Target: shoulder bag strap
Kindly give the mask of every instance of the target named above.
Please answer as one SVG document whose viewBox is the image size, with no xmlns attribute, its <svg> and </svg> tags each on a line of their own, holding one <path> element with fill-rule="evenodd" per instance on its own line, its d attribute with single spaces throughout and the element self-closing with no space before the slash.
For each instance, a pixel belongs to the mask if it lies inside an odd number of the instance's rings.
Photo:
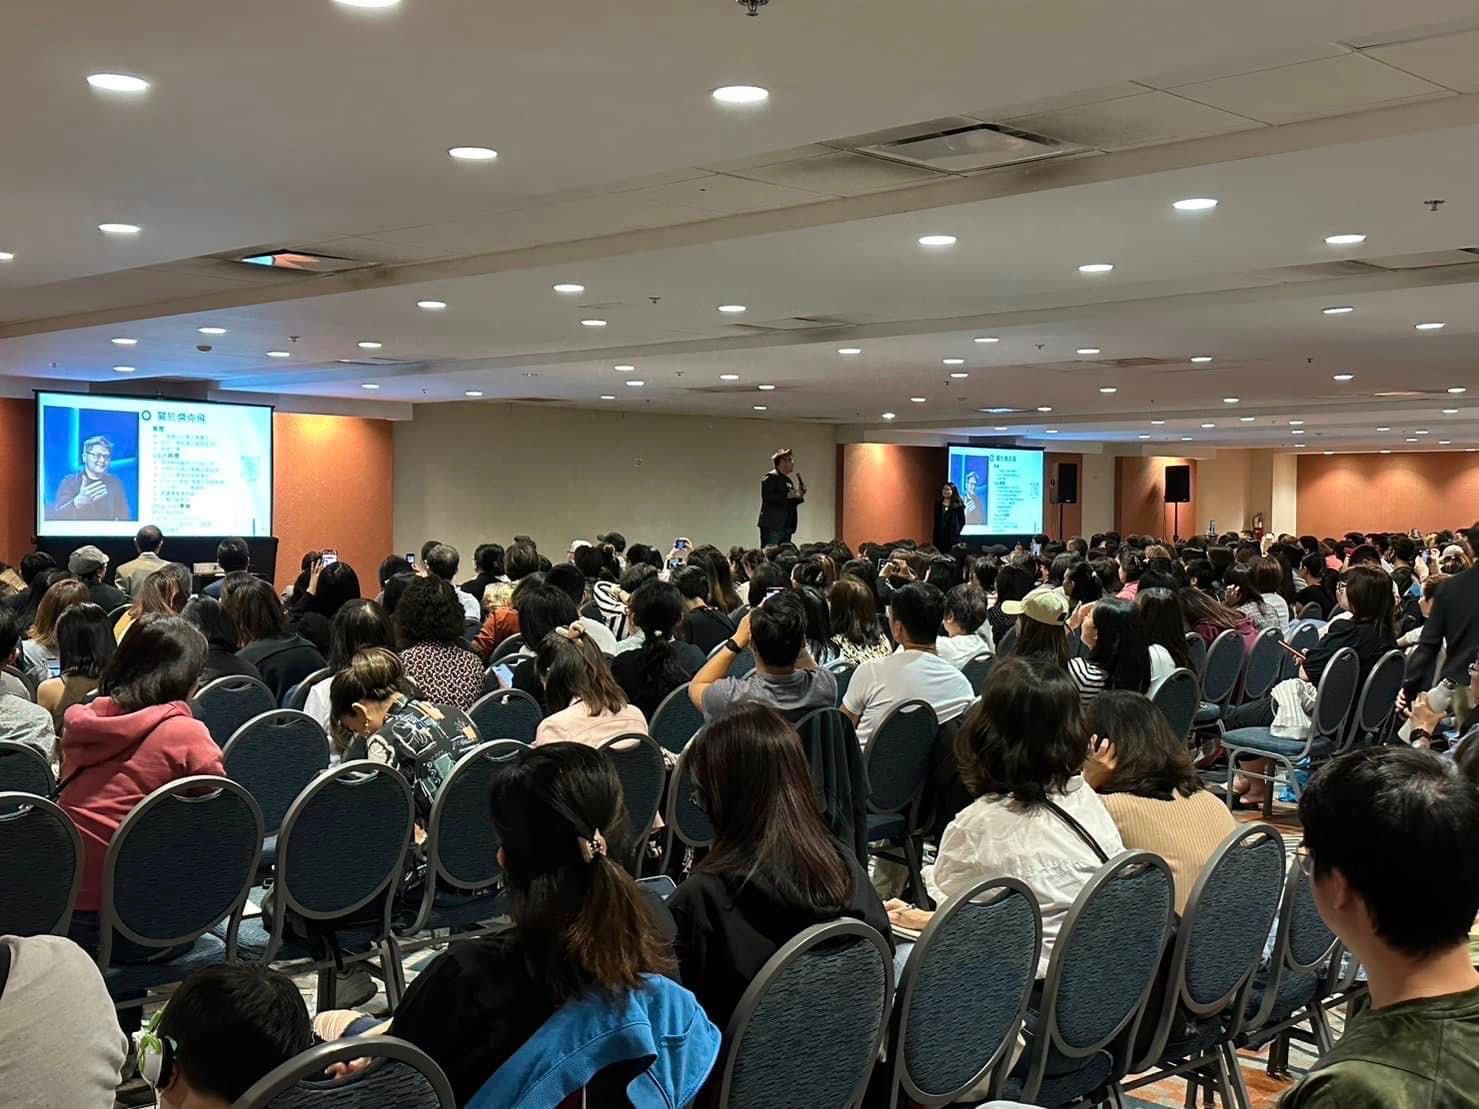
<svg viewBox="0 0 1479 1109">
<path fill-rule="evenodd" d="M 1090 833 L 1083 827 L 1081 823 L 1058 804 L 1051 800 L 1045 800 L 1043 804 L 1069 826 L 1072 830 L 1091 850 L 1102 863 L 1108 863 L 1109 857 Z"/>
</svg>

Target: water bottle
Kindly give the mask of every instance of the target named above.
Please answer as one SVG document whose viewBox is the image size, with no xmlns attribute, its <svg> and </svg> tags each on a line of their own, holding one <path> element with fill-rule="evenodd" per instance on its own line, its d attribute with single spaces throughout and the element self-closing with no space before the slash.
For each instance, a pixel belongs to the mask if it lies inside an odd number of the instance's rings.
<svg viewBox="0 0 1479 1109">
<path fill-rule="evenodd" d="M 1427 694 L 1427 700 L 1430 707 L 1446 715 L 1450 710 L 1456 688 L 1456 682 L 1450 678 L 1445 678 Z"/>
<path fill-rule="evenodd" d="M 1208 532 L 1206 533 L 1210 536 L 1215 536 L 1217 533 L 1215 518 L 1209 521 Z"/>
</svg>

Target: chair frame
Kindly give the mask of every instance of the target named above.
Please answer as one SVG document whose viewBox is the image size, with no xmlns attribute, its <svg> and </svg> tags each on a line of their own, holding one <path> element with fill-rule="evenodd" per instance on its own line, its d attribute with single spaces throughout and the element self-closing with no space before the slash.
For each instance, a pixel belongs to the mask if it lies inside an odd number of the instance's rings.
<svg viewBox="0 0 1479 1109">
<path fill-rule="evenodd" d="M 974 1088 L 1006 1058 L 1017 1037 L 1027 1010 L 1040 953 L 1043 929 L 1041 909 L 1030 889 L 1018 879 L 1002 877 L 983 880 L 948 899 L 934 914 L 914 945 L 899 977 L 891 1019 L 888 1057 L 892 1063 L 888 1105 L 896 1105 L 900 1090 L 910 1103 L 931 1106 L 945 1105 L 955 1101 Z M 1030 956 L 1027 984 L 1018 1003 L 1015 1016 L 1008 1025 L 1002 1039 L 985 1062 L 968 1081 L 945 1094 L 930 1094 L 919 1087 L 908 1070 L 903 1051 L 919 977 L 936 939 L 965 906 L 979 902 L 988 895 L 996 902 L 1015 896 L 1023 897 L 1032 911 L 1034 923 L 1034 939 Z"/>
<path fill-rule="evenodd" d="M 691 779 L 688 770 L 691 760 L 691 740 L 690 747 L 678 756 L 678 760 L 669 775 L 668 798 L 664 813 L 664 820 L 668 830 L 665 853 L 669 859 L 677 843 L 696 850 L 708 848 L 714 841 L 712 837 L 706 840 L 696 840 L 686 833 L 679 812 L 682 791 Z"/>
<path fill-rule="evenodd" d="M 1238 672 L 1226 691 L 1216 698 L 1209 698 L 1209 702 L 1223 708 L 1227 706 L 1237 690 L 1245 672 L 1247 660 L 1244 656 L 1241 636 L 1236 629 L 1227 629 L 1218 635 L 1207 649 L 1207 657 L 1203 667 L 1203 681 L 1205 685 L 1205 674 L 1220 644 L 1227 642 L 1233 643 L 1238 653 L 1239 665 Z M 1224 647 L 1223 653 L 1233 649 Z"/>
<path fill-rule="evenodd" d="M 703 727 L 703 713 L 692 705 L 689 693 L 691 683 L 685 682 L 665 695 L 655 711 L 648 725 L 649 734 L 664 750 L 676 755 L 680 754 Z M 658 722 L 669 714 L 675 714 L 680 710 L 669 707 L 675 704 L 682 704 L 687 706 L 688 711 L 697 716 L 700 725 L 682 746 L 675 748 L 669 746 L 656 736 Z"/>
<path fill-rule="evenodd" d="M 279 707 L 283 709 L 292 709 L 301 711 L 305 709 L 307 697 L 313 686 L 325 679 L 331 678 L 334 672 L 330 667 L 324 667 L 309 674 L 289 688 L 285 693 Z"/>
<path fill-rule="evenodd" d="M 267 695 L 267 700 L 275 710 L 280 707 L 279 700 L 272 692 L 271 688 L 259 679 L 242 674 L 229 674 L 214 679 L 198 689 L 188 702 L 188 706 L 196 719 L 200 719 L 196 712 L 196 706 L 200 698 L 216 688 L 243 682 L 259 686 Z M 224 749 L 225 742 L 217 740 L 218 746 Z M 227 742 L 232 737 L 226 736 Z M 212 733 L 212 739 L 216 738 Z"/>
<path fill-rule="evenodd" d="M 69 928 L 79 892 L 84 860 L 80 834 L 71 818 L 51 799 L 21 792 L 5 791 L 0 793 L 0 825 L 31 818 L 36 809 L 63 826 L 71 843 L 74 861 L 71 882 L 62 912 L 46 934 L 65 936 Z"/>
<path fill-rule="evenodd" d="M 29 698 L 34 704 L 39 684 L 29 672 L 10 664 L 0 667 L 6 673 L 19 680 L 28 691 Z"/>
<path fill-rule="evenodd" d="M 1193 694 L 1193 707 L 1186 727 L 1178 733 L 1178 738 L 1185 743 L 1195 730 L 1195 716 L 1201 705 L 1201 682 L 1194 670 L 1186 667 L 1177 667 L 1152 686 L 1147 695 L 1170 723 L 1169 715 L 1156 699 L 1159 692 L 1173 681 L 1181 682 L 1190 681 Z M 1187 675 L 1183 679 L 1180 675 Z"/>
<path fill-rule="evenodd" d="M 13 791 L 28 796 L 39 796 L 51 801 L 57 798 L 57 782 L 47 758 L 32 745 L 18 741 L 0 739 L 0 756 L 18 757 L 34 764 L 44 776 L 48 786 L 45 794 L 32 794 L 27 791 Z"/>
<path fill-rule="evenodd" d="M 222 748 L 221 756 L 223 767 L 228 765 L 232 751 L 249 728 L 268 718 L 283 719 L 289 714 L 295 717 L 300 717 L 311 723 L 324 740 L 324 763 L 304 785 L 305 789 L 319 774 L 329 767 L 332 757 L 332 751 L 328 735 L 318 721 L 299 709 L 281 708 L 257 715 L 241 725 Z M 269 827 L 265 829 L 265 836 L 277 835 L 281 828 L 281 821 L 277 827 Z M 231 777 L 228 769 L 227 776 Z"/>
<path fill-rule="evenodd" d="M 544 714 L 542 709 L 534 698 L 524 691 L 510 688 L 502 688 L 482 695 L 465 711 L 475 727 L 477 723 L 474 714 L 480 704 L 491 703 L 505 705 L 511 702 L 526 701 L 532 705 L 542 720 Z M 510 736 L 497 736 L 493 737 L 483 736 L 479 728 L 479 742 L 489 742 L 499 739 L 514 739 L 520 742 L 533 743 L 533 735 L 526 741 Z"/>
<path fill-rule="evenodd" d="M 1347 733 L 1336 753 L 1343 753 L 1353 748 L 1365 735 L 1369 735 L 1374 743 L 1380 744 L 1385 741 L 1395 716 L 1396 690 L 1400 690 L 1405 666 L 1405 656 L 1401 650 L 1393 649 L 1379 658 L 1368 674 L 1358 693 L 1347 721 Z M 1378 678 L 1395 669 L 1397 680 L 1390 696 L 1377 696 L 1383 692 L 1377 685 Z M 1383 710 L 1380 718 L 1373 720 L 1371 728 L 1366 727 L 1366 709 L 1374 696 L 1377 707 Z"/>
<path fill-rule="evenodd" d="M 989 677 L 995 663 L 996 655 L 990 651 L 982 651 L 968 659 L 965 665 L 961 667 L 962 671 L 971 682 L 974 694 L 980 696 L 985 683 Z M 984 666 L 984 670 L 980 675 L 979 679 L 973 678 L 970 668 L 979 664 Z"/>
<path fill-rule="evenodd" d="M 1265 646 L 1271 642 L 1276 643 L 1283 643 L 1283 634 L 1277 627 L 1260 630 L 1252 648 L 1248 653 L 1243 670 L 1243 702 L 1258 700 L 1268 695 L 1273 686 L 1281 677 L 1283 651 L 1275 646 Z M 1265 654 L 1269 655 L 1276 664 L 1271 667 L 1267 683 L 1257 687 L 1249 686 L 1254 676 L 1255 663 L 1260 662 Z"/>
<path fill-rule="evenodd" d="M 613 747 L 634 742 L 641 746 L 648 747 L 655 753 L 659 766 L 663 767 L 663 784 L 659 789 L 657 798 L 643 825 L 639 827 L 630 803 L 623 789 L 623 804 L 628 814 L 630 846 L 633 853 L 632 872 L 634 878 L 640 878 L 646 853 L 645 846 L 653 830 L 657 817 L 662 810 L 662 791 L 667 785 L 668 776 L 663 750 L 651 737 L 643 733 L 632 732 L 619 735 L 601 743 L 598 748 L 604 755 Z"/>
<path fill-rule="evenodd" d="M 893 706 L 874 731 L 863 750 L 862 759 L 865 778 L 868 782 L 866 810 L 870 814 L 903 816 L 904 833 L 901 839 L 902 859 L 885 851 L 869 849 L 870 855 L 894 862 L 902 862 L 907 867 L 915 904 L 926 909 L 934 909 L 934 904 L 925 887 L 922 874 L 922 841 L 925 829 L 920 826 L 922 800 L 930 780 L 931 762 L 927 751 L 919 779 L 906 800 L 895 806 L 884 809 L 875 802 L 870 767 L 881 736 L 886 738 L 889 726 L 907 710 L 911 712 L 926 711 L 934 720 L 933 738 L 930 743 L 931 750 L 939 734 L 940 723 L 933 707 L 924 699 L 912 698 Z"/>
<path fill-rule="evenodd" d="M 859 1103 L 867 1086 L 887 1032 L 894 987 L 893 957 L 886 941 L 876 930 L 859 921 L 845 918 L 812 926 L 795 935 L 768 960 L 743 993 L 724 1030 L 720 1061 L 710 1076 L 711 1084 L 718 1075 L 714 1105 L 719 1109 L 729 1109 L 735 1067 L 745 1034 L 772 981 L 815 947 L 850 936 L 872 944 L 881 960 L 884 973 L 884 993 L 877 1031 L 866 1057 L 869 1062 L 843 1105 L 853 1106 Z"/>
<path fill-rule="evenodd" d="M 323 1073 L 330 1065 L 365 1057 L 390 1059 L 413 1067 L 426 1078 L 444 1109 L 454 1109 L 456 1102 L 449 1080 L 437 1063 L 427 1054 L 407 1041 L 389 1035 L 373 1035 L 344 1038 L 316 1044 L 274 1068 L 247 1089 L 233 1105 L 233 1109 L 267 1109 L 275 1098 L 289 1090 L 299 1082 Z M 364 1080 L 361 1073 L 353 1080 Z"/>
<path fill-rule="evenodd" d="M 490 653 L 488 660 L 489 667 L 496 663 L 501 662 L 507 657 L 518 653 L 524 647 L 524 641 L 521 633 L 515 632 L 499 642 Z"/>
</svg>

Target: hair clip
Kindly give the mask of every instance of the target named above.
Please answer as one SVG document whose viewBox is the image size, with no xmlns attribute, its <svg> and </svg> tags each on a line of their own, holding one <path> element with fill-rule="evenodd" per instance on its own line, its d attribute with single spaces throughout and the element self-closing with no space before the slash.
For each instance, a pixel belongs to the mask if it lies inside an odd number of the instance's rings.
<svg viewBox="0 0 1479 1109">
<path fill-rule="evenodd" d="M 607 842 L 599 829 L 595 829 L 590 838 L 580 837 L 577 840 L 583 862 L 590 863 L 598 856 L 607 857 Z"/>
</svg>

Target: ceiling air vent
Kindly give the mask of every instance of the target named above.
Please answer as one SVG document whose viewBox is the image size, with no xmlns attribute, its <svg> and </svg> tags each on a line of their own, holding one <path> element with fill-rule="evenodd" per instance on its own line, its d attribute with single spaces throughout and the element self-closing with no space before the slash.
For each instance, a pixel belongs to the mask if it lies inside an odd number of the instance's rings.
<svg viewBox="0 0 1479 1109">
<path fill-rule="evenodd" d="M 1047 158 L 1080 151 L 1085 148 L 1075 144 L 1001 124 L 984 122 L 966 117 L 951 118 L 844 140 L 848 147 L 861 153 L 948 173 L 967 173 Z"/>
<path fill-rule="evenodd" d="M 374 266 L 380 263 L 316 254 L 309 251 L 283 248 L 234 257 L 230 260 L 246 265 L 274 270 L 310 274 L 336 273 Z"/>
</svg>

